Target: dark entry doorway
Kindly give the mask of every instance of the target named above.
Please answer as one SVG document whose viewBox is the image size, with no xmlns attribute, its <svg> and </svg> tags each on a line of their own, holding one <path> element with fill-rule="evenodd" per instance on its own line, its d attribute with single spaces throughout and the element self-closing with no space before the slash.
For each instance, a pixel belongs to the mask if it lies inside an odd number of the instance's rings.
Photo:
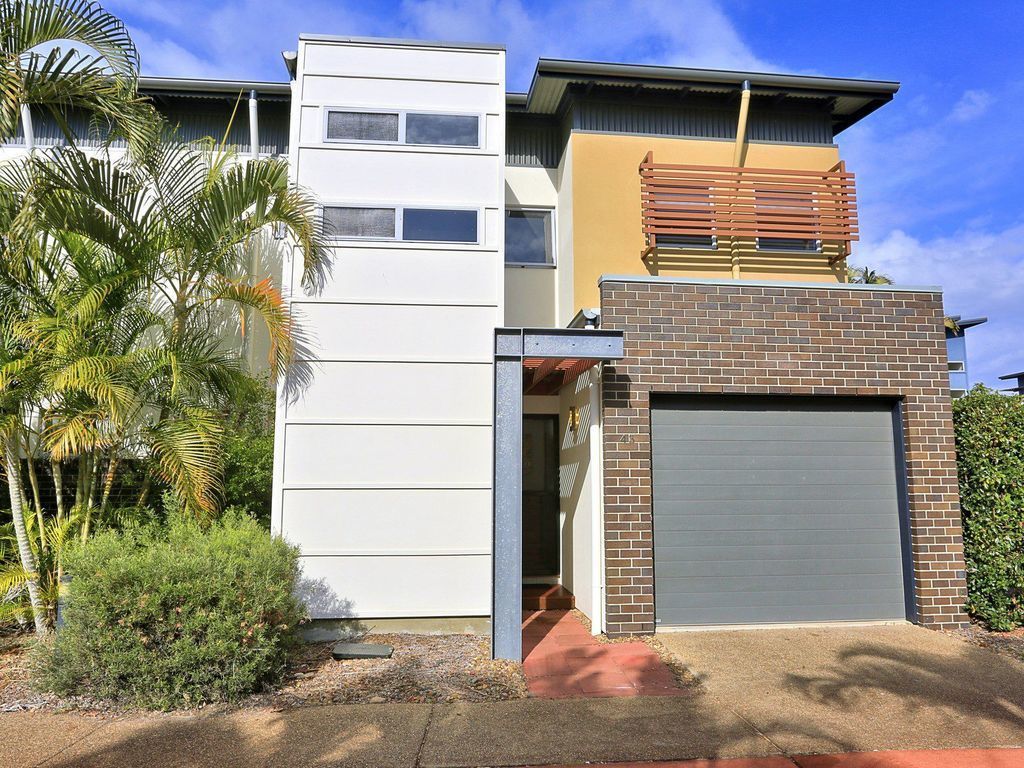
<svg viewBox="0 0 1024 768">
<path fill-rule="evenodd" d="M 523 491 L 522 495 L 523 553 L 523 578 L 532 580 L 555 579 L 560 575 L 559 492 L 558 485 L 558 417 L 554 415 L 526 415 L 523 424 Z"/>
</svg>

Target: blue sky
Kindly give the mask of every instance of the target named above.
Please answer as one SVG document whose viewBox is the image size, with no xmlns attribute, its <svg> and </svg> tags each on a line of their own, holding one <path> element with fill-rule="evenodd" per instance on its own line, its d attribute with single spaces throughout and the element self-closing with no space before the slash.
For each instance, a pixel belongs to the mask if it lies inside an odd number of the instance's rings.
<svg viewBox="0 0 1024 768">
<path fill-rule="evenodd" d="M 948 313 L 989 316 L 989 323 L 969 331 L 971 378 L 993 384 L 999 374 L 1024 369 L 1024 49 L 1019 37 L 1024 23 L 1024 4 L 977 2 L 894 3 L 871 0 L 820 2 L 677 0 L 565 2 L 418 0 L 376 3 L 341 0 L 250 0 L 202 1 L 106 0 L 103 4 L 126 21 L 139 48 L 145 74 L 281 80 L 285 75 L 279 51 L 293 49 L 299 32 L 501 42 L 507 46 L 509 89 L 525 90 L 538 56 L 807 73 L 899 80 L 903 86 L 893 102 L 838 137 L 843 156 L 858 178 L 862 232 L 853 260 L 892 275 L 900 283 L 943 285 Z"/>
</svg>

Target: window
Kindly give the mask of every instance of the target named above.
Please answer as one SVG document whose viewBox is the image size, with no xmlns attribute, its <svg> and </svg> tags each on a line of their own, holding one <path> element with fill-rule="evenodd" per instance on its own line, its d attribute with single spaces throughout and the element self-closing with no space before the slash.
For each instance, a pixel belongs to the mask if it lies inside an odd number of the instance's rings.
<svg viewBox="0 0 1024 768">
<path fill-rule="evenodd" d="M 658 194 L 657 204 L 667 212 L 678 214 L 676 222 L 680 229 L 709 229 L 712 225 L 715 214 L 712 202 L 711 190 L 706 185 L 680 186 L 677 191 Z M 717 238 L 712 235 L 690 234 L 667 234 L 657 234 L 657 247 L 688 249 L 717 249 Z"/>
<path fill-rule="evenodd" d="M 403 214 L 403 240 L 473 243 L 477 242 L 477 210 L 445 210 L 437 209 L 405 208 Z"/>
<path fill-rule="evenodd" d="M 480 147 L 480 115 L 450 114 L 396 111 L 382 111 L 378 112 L 337 109 L 327 109 L 323 140 L 330 142 L 368 142 L 431 146 Z"/>
<path fill-rule="evenodd" d="M 324 227 L 326 235 L 333 238 L 364 238 L 393 239 L 396 233 L 396 209 L 389 208 L 332 207 L 324 207 Z"/>
<path fill-rule="evenodd" d="M 757 240 L 757 249 L 761 250 L 795 252 L 816 252 L 820 250 L 820 242 L 815 239 L 760 237 Z"/>
<path fill-rule="evenodd" d="M 436 145 L 475 147 L 479 146 L 479 117 L 474 115 L 456 115 L 410 113 L 406 114 L 406 125 L 405 140 L 407 144 Z"/>
<path fill-rule="evenodd" d="M 382 113 L 338 111 L 329 111 L 327 117 L 326 138 L 330 140 L 346 141 L 399 142 L 399 113 Z"/>
<path fill-rule="evenodd" d="M 793 191 L 791 192 L 755 192 L 756 217 L 759 227 L 784 231 L 789 223 L 795 223 L 799 227 L 805 228 L 817 225 L 819 221 L 812 192 Z M 815 238 L 785 237 L 757 237 L 756 246 L 758 250 L 790 252 L 816 252 L 820 250 L 820 241 Z"/>
<path fill-rule="evenodd" d="M 404 207 L 324 206 L 323 221 L 326 236 L 335 239 L 365 239 L 428 242 L 478 243 L 478 211 L 471 209 L 443 209 Z"/>
<path fill-rule="evenodd" d="M 506 214 L 505 245 L 505 260 L 506 264 L 531 265 L 554 265 L 553 232 L 553 211 L 533 209 L 507 209 Z"/>
</svg>

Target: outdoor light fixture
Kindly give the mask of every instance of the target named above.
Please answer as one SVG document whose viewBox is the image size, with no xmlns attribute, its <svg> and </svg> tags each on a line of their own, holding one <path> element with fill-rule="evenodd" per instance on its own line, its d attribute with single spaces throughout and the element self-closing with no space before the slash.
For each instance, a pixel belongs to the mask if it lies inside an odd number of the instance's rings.
<svg viewBox="0 0 1024 768">
<path fill-rule="evenodd" d="M 568 422 L 571 432 L 575 434 L 579 426 L 579 412 L 576 406 L 571 406 L 568 413 Z"/>
</svg>

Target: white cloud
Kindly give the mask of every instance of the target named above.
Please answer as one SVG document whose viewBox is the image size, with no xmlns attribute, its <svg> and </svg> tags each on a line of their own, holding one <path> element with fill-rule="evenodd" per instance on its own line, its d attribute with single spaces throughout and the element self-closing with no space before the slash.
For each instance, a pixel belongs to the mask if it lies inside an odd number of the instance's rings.
<svg viewBox="0 0 1024 768">
<path fill-rule="evenodd" d="M 715 68 L 767 70 L 780 68 L 756 55 L 714 0 L 594 0 L 590 2 L 557 1 L 529 8 L 520 0 L 405 0 L 394 10 L 363 3 L 311 0 L 300 5 L 266 0 L 225 0 L 211 12 L 209 3 L 187 0 L 171 5 L 153 0 L 108 0 L 108 6 L 125 19 L 140 49 L 146 74 L 179 75 L 178 69 L 205 76 L 280 79 L 284 74 L 279 55 L 281 50 L 294 49 L 299 32 L 492 42 L 504 43 L 508 51 L 508 73 L 510 88 L 525 89 L 538 57 L 577 58 Z"/>
<path fill-rule="evenodd" d="M 854 261 L 870 265 L 873 269 L 892 276 L 897 283 L 915 285 L 940 285 L 944 292 L 944 305 L 948 314 L 958 314 L 964 317 L 989 316 L 989 322 L 968 331 L 969 372 L 973 382 L 981 381 L 996 387 L 999 375 L 1024 368 L 1024 347 L 1020 344 L 1024 331 L 1024 319 L 1020 310 L 1024 287 L 1024 221 L 1007 228 L 994 231 L 965 229 L 952 234 L 922 240 L 896 228 L 879 241 L 863 243 L 857 248 Z"/>
<path fill-rule="evenodd" d="M 965 91 L 950 113 L 950 119 L 959 122 L 967 122 L 975 119 L 986 113 L 994 100 L 991 94 L 983 90 L 972 89 Z"/>
</svg>

